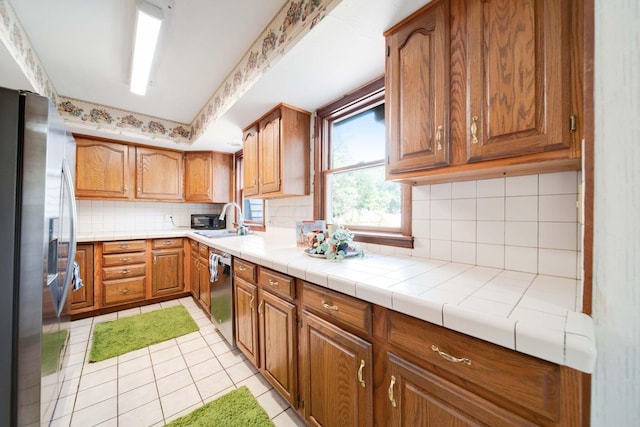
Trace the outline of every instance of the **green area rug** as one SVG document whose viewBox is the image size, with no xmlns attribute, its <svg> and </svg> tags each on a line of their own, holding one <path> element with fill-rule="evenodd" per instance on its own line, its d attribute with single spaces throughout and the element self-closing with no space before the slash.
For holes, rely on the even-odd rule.
<svg viewBox="0 0 640 427">
<path fill-rule="evenodd" d="M 253 427 L 274 426 L 269 417 L 245 385 L 213 401 L 206 404 L 187 415 L 177 419 L 166 425 L 173 427 L 190 427 L 195 426 L 206 427 L 216 426 L 233 427 Z"/>
<path fill-rule="evenodd" d="M 154 344 L 197 331 L 199 328 L 184 306 L 181 305 L 107 322 L 97 323 L 94 328 L 92 348 L 90 353 L 89 362 L 97 362 Z"/>
</svg>

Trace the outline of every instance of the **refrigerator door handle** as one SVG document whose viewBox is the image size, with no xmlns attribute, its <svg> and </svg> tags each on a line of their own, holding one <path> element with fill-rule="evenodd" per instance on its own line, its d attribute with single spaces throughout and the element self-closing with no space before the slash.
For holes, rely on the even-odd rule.
<svg viewBox="0 0 640 427">
<path fill-rule="evenodd" d="M 63 287 L 57 309 L 57 316 L 60 316 L 63 310 L 65 305 L 70 284 L 73 277 L 73 265 L 75 260 L 77 239 L 77 232 L 76 228 L 77 222 L 77 211 L 75 201 L 74 189 L 71 172 L 67 163 L 66 159 L 63 159 L 62 170 L 62 174 L 64 183 L 69 196 L 69 212 L 71 216 L 69 225 L 70 241 L 70 245 L 68 253 L 67 266 Z"/>
</svg>

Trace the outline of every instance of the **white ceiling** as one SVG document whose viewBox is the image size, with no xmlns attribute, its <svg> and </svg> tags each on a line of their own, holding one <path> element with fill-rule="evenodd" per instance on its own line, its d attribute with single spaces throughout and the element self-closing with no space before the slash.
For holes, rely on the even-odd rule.
<svg viewBox="0 0 640 427">
<path fill-rule="evenodd" d="M 128 87 L 134 23 L 135 0 L 9 0 L 21 22 L 56 90 L 60 95 L 184 123 L 190 123 L 276 13 L 290 1 L 278 0 L 151 0 L 165 7 L 172 5 L 154 62 L 152 81 L 144 98 L 130 93 Z M 243 128 L 281 101 L 312 111 L 384 74 L 384 40 L 382 32 L 425 4 L 429 0 L 344 0 L 278 62 L 224 115 L 209 127 L 192 145 L 192 149 L 211 149 L 230 152 L 237 151 Z M 0 86 L 23 88 L 29 85 L 0 44 Z"/>
</svg>

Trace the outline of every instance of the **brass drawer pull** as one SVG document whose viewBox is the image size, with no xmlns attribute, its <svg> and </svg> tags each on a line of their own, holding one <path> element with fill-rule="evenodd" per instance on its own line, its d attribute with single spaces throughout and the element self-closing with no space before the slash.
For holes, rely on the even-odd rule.
<svg viewBox="0 0 640 427">
<path fill-rule="evenodd" d="M 274 286 L 278 286 L 279 284 L 279 282 L 277 281 L 273 281 L 272 279 L 268 279 L 269 285 Z"/>
<path fill-rule="evenodd" d="M 130 291 L 126 288 L 122 290 L 121 291 L 122 294 L 126 294 Z"/>
<path fill-rule="evenodd" d="M 477 144 L 478 142 L 477 132 L 478 128 L 477 124 L 478 120 L 478 116 L 474 115 L 471 120 L 472 120 L 470 128 L 471 132 L 472 142 L 473 144 Z"/>
<path fill-rule="evenodd" d="M 433 351 L 438 353 L 444 359 L 454 363 L 462 363 L 466 364 L 470 366 L 471 364 L 471 360 L 467 358 L 458 358 L 451 355 L 447 353 L 440 351 L 439 347 L 435 344 L 430 347 Z"/>
<path fill-rule="evenodd" d="M 323 301 L 322 304 L 324 308 L 330 310 L 334 311 L 338 311 L 339 309 L 337 305 L 334 305 Z"/>
<path fill-rule="evenodd" d="M 129 273 L 131 271 L 127 269 L 125 269 L 121 271 L 121 274 L 124 275 Z"/>
<path fill-rule="evenodd" d="M 391 403 L 392 407 L 396 407 L 397 405 L 396 401 L 394 397 L 394 387 L 396 380 L 395 376 L 392 375 L 391 378 L 390 384 L 388 390 L 388 397 Z"/>
<path fill-rule="evenodd" d="M 443 127 L 442 125 L 439 125 L 437 128 L 435 139 L 436 140 L 437 148 L 438 151 L 441 151 L 443 147 L 441 141 L 442 141 Z"/>
<path fill-rule="evenodd" d="M 131 260 L 131 258 L 127 257 L 123 258 L 121 258 L 121 262 L 127 262 Z"/>
<path fill-rule="evenodd" d="M 359 368 L 357 376 L 358 376 L 358 380 L 363 389 L 364 388 L 367 387 L 363 378 L 363 370 L 365 366 L 365 361 L 361 359 Z"/>
<path fill-rule="evenodd" d="M 240 265 L 238 267 L 239 272 L 240 271 L 246 271 L 247 269 L 247 268 Z"/>
<path fill-rule="evenodd" d="M 124 249 L 129 248 L 129 244 L 119 244 L 119 248 Z"/>
<path fill-rule="evenodd" d="M 166 245 L 171 245 L 172 243 L 172 241 L 166 240 L 168 241 L 164 241 L 163 244 Z"/>
</svg>

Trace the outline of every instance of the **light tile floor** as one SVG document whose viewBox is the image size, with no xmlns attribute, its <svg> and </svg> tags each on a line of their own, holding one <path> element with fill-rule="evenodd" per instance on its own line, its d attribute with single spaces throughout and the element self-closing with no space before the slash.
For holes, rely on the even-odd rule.
<svg viewBox="0 0 640 427">
<path fill-rule="evenodd" d="M 71 322 L 69 366 L 52 425 L 56 427 L 63 426 L 117 426 L 122 427 L 161 426 L 243 385 L 247 386 L 270 417 L 276 426 L 303 426 L 301 419 L 287 403 L 256 370 L 237 349 L 231 349 L 205 314 L 191 298 L 180 299 Z M 87 363 L 93 327 L 96 323 L 116 319 L 171 306 L 181 304 L 186 307 L 200 328 L 198 332 L 190 334 L 97 363 Z"/>
</svg>

